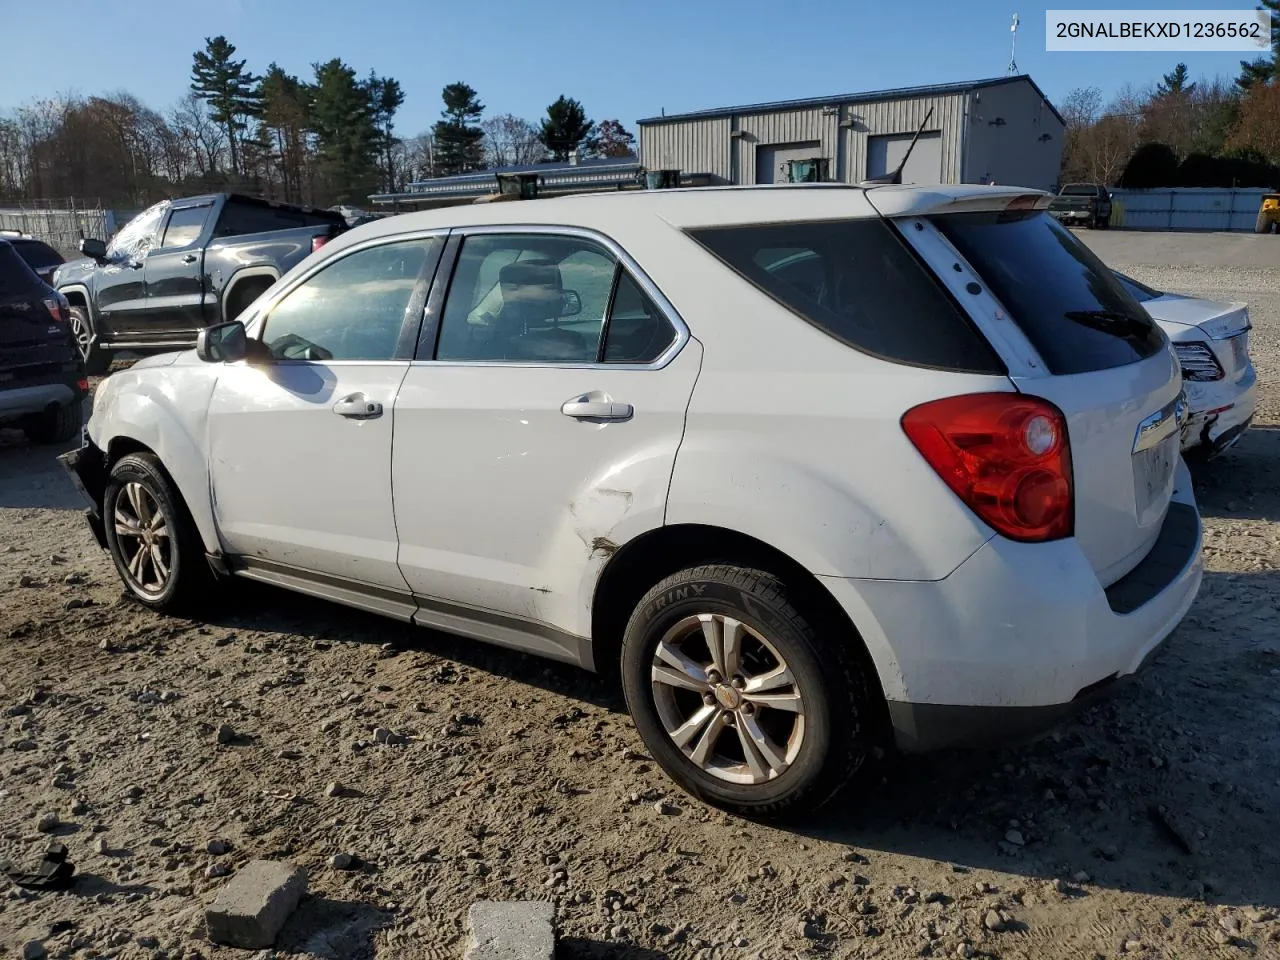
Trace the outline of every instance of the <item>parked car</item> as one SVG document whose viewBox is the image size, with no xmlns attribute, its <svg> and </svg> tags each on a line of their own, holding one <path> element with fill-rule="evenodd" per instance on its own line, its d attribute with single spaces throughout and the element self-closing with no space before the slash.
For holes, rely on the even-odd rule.
<svg viewBox="0 0 1280 960">
<path fill-rule="evenodd" d="M 72 319 L 89 374 L 105 373 L 115 353 L 123 350 L 144 354 L 194 346 L 199 329 L 235 317 L 292 266 L 347 228 L 341 213 L 271 202 L 237 194 L 215 194 L 158 203 L 139 213 L 107 244 L 92 238 L 80 242 L 84 256 L 59 268 L 53 282 L 71 303 Z"/>
<path fill-rule="evenodd" d="M 1070 183 L 1064 185 L 1049 207 L 1050 214 L 1061 222 L 1071 225 L 1082 224 L 1092 228 L 1109 228 L 1112 211 L 1112 194 L 1104 184 L 1088 183 Z"/>
<path fill-rule="evenodd" d="M 54 272 L 66 261 L 54 247 L 33 236 L 17 230 L 0 230 L 0 238 L 8 241 L 19 255 L 45 283 L 52 285 Z"/>
<path fill-rule="evenodd" d="M 1171 340 L 1180 362 L 1190 416 L 1182 431 L 1183 454 L 1193 459 L 1208 460 L 1234 445 L 1251 425 L 1256 405 L 1257 375 L 1249 354 L 1249 332 L 1252 326 L 1246 302 L 1224 302 L 1160 291 L 1123 274 L 1116 273 L 1132 295 L 1160 325 Z"/>
<path fill-rule="evenodd" d="M 82 427 L 82 404 L 89 387 L 69 321 L 69 307 L 65 298 L 44 282 L 18 253 L 13 242 L 0 237 L 0 426 L 19 426 L 30 440 L 39 443 L 63 443 L 76 437 Z"/>
<path fill-rule="evenodd" d="M 810 809 L 833 796 L 881 745 L 917 750 L 1002 740 L 1042 729 L 1136 669 L 1183 617 L 1200 585 L 1200 518 L 1178 444 L 1180 374 L 1167 338 L 1099 259 L 1044 211 L 1050 195 L 989 186 L 809 186 L 662 191 L 466 206 L 398 216 L 354 229 L 305 259 L 237 320 L 203 329 L 196 350 L 149 358 L 108 378 L 97 391 L 86 445 L 62 460 L 89 501 L 88 522 L 134 598 L 161 611 L 199 602 L 215 577 L 244 577 L 593 669 L 618 672 L 637 730 L 655 759 L 689 793 L 731 810 L 762 817 Z"/>
</svg>

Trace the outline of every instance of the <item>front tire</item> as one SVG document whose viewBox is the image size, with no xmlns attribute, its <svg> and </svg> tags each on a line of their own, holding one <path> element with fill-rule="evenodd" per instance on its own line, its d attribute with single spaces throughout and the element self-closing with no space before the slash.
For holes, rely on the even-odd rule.
<svg viewBox="0 0 1280 960">
<path fill-rule="evenodd" d="M 103 516 L 108 547 L 118 573 L 132 597 L 149 607 L 169 613 L 190 609 L 206 596 L 214 578 L 204 555 L 203 544 L 183 500 L 154 455 L 141 453 L 126 455 L 112 466 L 103 499 Z"/>
<path fill-rule="evenodd" d="M 871 751 L 871 713 L 866 681 L 846 645 L 857 641 L 835 626 L 805 619 L 783 582 L 766 571 L 728 565 L 707 565 L 685 570 L 662 581 L 645 594 L 630 619 L 623 638 L 622 677 L 627 703 L 638 732 L 658 764 L 687 792 L 714 806 L 751 818 L 777 818 L 811 812 L 829 800 L 864 766 Z"/>
<path fill-rule="evenodd" d="M 78 398 L 70 403 L 38 415 L 24 425 L 23 432 L 30 442 L 43 445 L 64 443 L 77 436 L 82 426 L 82 401 Z"/>
</svg>

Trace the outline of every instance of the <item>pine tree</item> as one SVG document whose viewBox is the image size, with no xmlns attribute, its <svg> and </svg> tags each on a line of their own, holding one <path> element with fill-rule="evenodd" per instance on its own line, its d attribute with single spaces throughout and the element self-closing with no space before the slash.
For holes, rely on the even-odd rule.
<svg viewBox="0 0 1280 960">
<path fill-rule="evenodd" d="M 592 134 L 595 125 L 587 118 L 581 102 L 561 95 L 547 109 L 547 117 L 541 121 L 540 138 L 555 160 L 564 161 Z"/>
<path fill-rule="evenodd" d="M 378 131 L 377 146 L 384 188 L 388 192 L 396 191 L 394 153 L 396 145 L 400 142 L 393 132 L 394 115 L 404 101 L 404 93 L 398 81 L 389 77 L 379 77 L 371 71 L 365 85 L 368 92 L 374 124 Z"/>
<path fill-rule="evenodd" d="M 323 64 L 314 64 L 315 77 L 310 125 L 316 135 L 320 165 L 331 184 L 337 200 L 341 202 L 363 202 L 376 190 L 378 181 L 377 151 L 378 131 L 373 122 L 373 112 L 366 87 L 356 79 L 355 71 L 338 58 Z"/>
<path fill-rule="evenodd" d="M 601 157 L 612 158 L 631 156 L 635 154 L 636 137 L 622 125 L 617 119 L 602 120 L 589 144 L 593 153 Z"/>
<path fill-rule="evenodd" d="M 432 130 L 435 144 L 435 165 L 439 175 L 457 174 L 481 168 L 483 161 L 483 130 L 477 125 L 485 107 L 478 99 L 477 92 L 465 82 L 455 82 L 443 88 L 442 97 L 445 106 L 441 120 L 435 123 Z"/>
<path fill-rule="evenodd" d="M 239 152 L 240 135 L 248 128 L 247 119 L 256 115 L 258 106 L 255 85 L 258 79 L 245 69 L 246 60 L 232 60 L 236 48 L 223 35 L 205 39 L 205 50 L 193 53 L 192 91 L 209 104 L 211 118 L 226 130 L 232 173 L 238 175 L 241 171 Z"/>
<path fill-rule="evenodd" d="M 1180 96 L 1189 94 L 1195 89 L 1196 83 L 1188 83 L 1188 70 L 1185 63 L 1179 62 L 1174 70 L 1164 75 L 1161 82 L 1157 85 L 1156 92 L 1157 97 Z"/>
<path fill-rule="evenodd" d="M 1246 91 L 1258 83 L 1280 82 L 1280 0 L 1262 0 L 1257 10 L 1271 12 L 1271 56 L 1266 56 L 1250 61 L 1241 61 L 1241 74 L 1235 82 L 1239 88 Z"/>
</svg>

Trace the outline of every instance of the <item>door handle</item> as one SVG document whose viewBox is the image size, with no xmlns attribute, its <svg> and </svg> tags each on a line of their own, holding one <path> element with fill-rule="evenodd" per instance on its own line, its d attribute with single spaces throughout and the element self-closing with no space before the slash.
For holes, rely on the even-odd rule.
<svg viewBox="0 0 1280 960">
<path fill-rule="evenodd" d="M 190 264 L 196 262 L 198 256 L 189 253 L 181 258 L 181 261 L 186 264 Z"/>
<path fill-rule="evenodd" d="M 599 399 L 600 394 L 585 394 L 564 402 L 561 407 L 561 411 L 564 415 L 578 419 L 619 421 L 630 419 L 634 412 L 631 404 Z"/>
<path fill-rule="evenodd" d="M 381 403 L 370 400 L 362 391 L 344 397 L 335 403 L 332 409 L 335 414 L 351 419 L 363 420 L 376 418 L 381 416 L 383 412 L 383 407 Z"/>
</svg>

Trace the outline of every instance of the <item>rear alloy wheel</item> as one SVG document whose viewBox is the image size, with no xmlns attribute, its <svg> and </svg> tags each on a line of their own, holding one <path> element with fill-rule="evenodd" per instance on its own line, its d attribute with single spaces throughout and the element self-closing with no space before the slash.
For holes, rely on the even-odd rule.
<svg viewBox="0 0 1280 960">
<path fill-rule="evenodd" d="M 147 606 L 171 612 L 188 606 L 205 593 L 212 580 L 199 535 L 180 497 L 154 455 L 140 453 L 124 456 L 111 469 L 102 504 L 108 546 L 117 571 L 130 593 Z"/>
<path fill-rule="evenodd" d="M 835 629 L 815 630 L 792 604 L 781 581 L 766 572 L 730 566 L 706 566 L 681 572 L 654 587 L 635 609 L 624 638 L 623 677 L 627 701 L 639 733 L 657 761 L 684 789 L 709 803 L 748 816 L 777 816 L 812 810 L 835 794 L 863 765 L 870 749 L 866 720 L 869 710 L 865 684 L 840 644 L 857 641 Z"/>
</svg>

